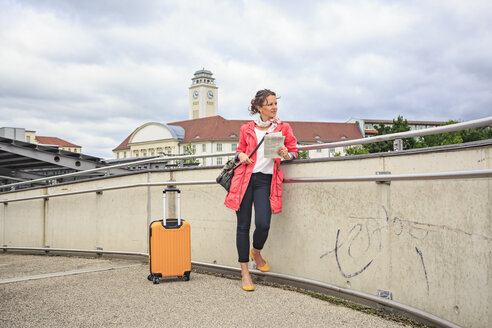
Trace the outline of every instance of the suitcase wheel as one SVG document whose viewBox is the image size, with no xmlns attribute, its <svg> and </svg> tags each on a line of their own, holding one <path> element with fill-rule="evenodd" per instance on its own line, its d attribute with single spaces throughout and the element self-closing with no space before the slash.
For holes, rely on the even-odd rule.
<svg viewBox="0 0 492 328">
<path fill-rule="evenodd" d="M 159 278 L 157 277 L 153 277 L 153 284 L 159 284 L 160 282 Z"/>
<path fill-rule="evenodd" d="M 183 274 L 185 275 L 180 278 L 184 281 L 189 281 L 190 279 L 190 273 L 191 272 L 187 271 Z"/>
<path fill-rule="evenodd" d="M 153 275 L 151 274 L 149 274 L 147 278 L 150 282 L 151 281 L 153 280 Z"/>
</svg>

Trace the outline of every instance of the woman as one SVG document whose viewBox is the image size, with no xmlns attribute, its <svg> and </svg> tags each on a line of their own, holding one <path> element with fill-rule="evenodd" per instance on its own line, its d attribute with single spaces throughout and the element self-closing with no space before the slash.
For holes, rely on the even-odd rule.
<svg viewBox="0 0 492 328">
<path fill-rule="evenodd" d="M 284 174 L 280 170 L 280 158 L 273 159 L 264 157 L 264 144 L 262 144 L 251 158 L 248 158 L 258 144 L 267 133 L 280 132 L 285 137 L 284 146 L 278 149 L 278 155 L 285 160 L 291 160 L 297 157 L 297 141 L 289 124 L 282 122 L 276 117 L 277 111 L 277 98 L 275 93 L 266 89 L 257 92 L 255 98 L 251 101 L 250 114 L 259 114 L 259 119 L 244 124 L 241 128 L 236 157 L 242 164 L 236 170 L 232 180 L 230 190 L 225 199 L 225 205 L 236 211 L 237 219 L 237 231 L 236 242 L 242 277 L 242 288 L 247 291 L 254 291 L 254 285 L 248 268 L 249 256 L 255 262 L 259 270 L 264 272 L 269 271 L 268 265 L 260 254 L 268 235 L 271 218 L 271 214 L 281 212 L 282 206 L 281 196 L 282 192 L 282 182 Z M 255 229 L 253 237 L 253 247 L 250 251 L 249 233 L 251 222 L 253 202 L 255 206 Z"/>
</svg>

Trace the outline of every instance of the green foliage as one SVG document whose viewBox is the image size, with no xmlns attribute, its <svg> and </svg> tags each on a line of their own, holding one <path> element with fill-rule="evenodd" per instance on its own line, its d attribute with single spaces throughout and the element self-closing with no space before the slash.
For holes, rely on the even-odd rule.
<svg viewBox="0 0 492 328">
<path fill-rule="evenodd" d="M 353 146 L 346 148 L 345 151 L 346 156 L 360 155 L 364 154 L 368 154 L 369 152 L 367 149 L 361 146 Z"/>
<path fill-rule="evenodd" d="M 409 131 L 410 128 L 406 119 L 405 120 L 400 114 L 397 119 L 393 119 L 393 124 L 391 127 L 383 124 L 379 125 L 375 125 L 376 130 L 378 131 L 377 135 L 381 135 L 390 134 Z M 365 145 L 362 147 L 370 153 L 387 152 L 393 150 L 393 141 L 384 141 Z M 412 138 L 404 138 L 403 141 L 403 149 L 409 149 L 414 148 L 416 141 Z"/>
<path fill-rule="evenodd" d="M 492 128 L 488 127 L 481 127 L 472 129 L 444 133 L 435 135 L 423 136 L 419 138 L 409 138 L 403 139 L 403 148 L 405 149 L 420 148 L 445 145 L 456 144 L 492 138 Z M 382 135 L 395 133 L 409 131 L 408 121 L 401 116 L 398 116 L 398 118 L 393 120 L 393 126 L 387 126 L 383 124 L 374 126 L 378 132 L 377 135 Z M 393 141 L 386 141 L 364 145 L 362 147 L 370 153 L 387 152 L 393 150 Z M 351 149 L 355 147 L 351 147 L 346 150 L 348 156 L 358 154 L 359 150 Z M 451 120 L 441 125 L 447 125 L 459 123 L 458 121 Z"/>
<path fill-rule="evenodd" d="M 460 131 L 463 142 L 468 142 L 487 139 L 491 139 L 492 137 L 492 128 L 488 127 L 480 127 L 478 128 L 477 128 L 465 130 Z"/>
<path fill-rule="evenodd" d="M 428 147 L 445 145 L 456 144 L 480 140 L 488 139 L 492 139 L 492 129 L 489 127 L 479 127 L 481 128 L 476 128 L 452 132 L 442 133 L 443 134 L 425 136 L 421 137 L 416 146 L 417 148 Z M 441 125 L 449 125 L 459 123 L 459 121 L 451 120 Z"/>
<path fill-rule="evenodd" d="M 436 146 L 455 144 L 462 143 L 463 141 L 461 134 L 462 131 L 456 131 L 454 132 L 450 132 L 433 135 L 423 136 L 419 139 L 417 143 L 416 148 L 420 148 Z M 456 121 L 451 120 L 441 125 L 441 126 L 459 123 Z"/>
<path fill-rule="evenodd" d="M 298 153 L 298 159 L 308 159 L 308 151 L 304 150 L 299 150 Z"/>
<path fill-rule="evenodd" d="M 196 151 L 193 147 L 190 141 L 185 147 L 185 154 L 188 155 L 193 155 L 197 152 Z M 196 159 L 186 159 L 182 161 L 184 162 L 182 163 L 187 164 L 193 164 L 198 163 L 198 160 Z"/>
<path fill-rule="evenodd" d="M 341 153 L 340 152 L 336 152 L 336 154 L 335 152 L 333 156 L 336 157 L 340 157 L 341 155 Z"/>
<path fill-rule="evenodd" d="M 492 138 L 492 128 L 488 127 L 482 127 L 471 129 L 444 133 L 435 135 L 423 136 L 417 139 L 411 138 L 403 139 L 403 148 L 405 149 L 420 148 L 456 144 Z M 393 120 L 393 127 L 388 127 L 383 124 L 374 126 L 379 131 L 377 135 L 381 135 L 402 132 L 410 130 L 408 123 L 402 116 L 398 116 L 398 119 Z M 362 146 L 371 153 L 380 152 L 385 152 L 393 150 L 393 141 L 385 141 Z M 451 120 L 441 125 L 447 125 L 459 123 L 458 121 Z"/>
</svg>

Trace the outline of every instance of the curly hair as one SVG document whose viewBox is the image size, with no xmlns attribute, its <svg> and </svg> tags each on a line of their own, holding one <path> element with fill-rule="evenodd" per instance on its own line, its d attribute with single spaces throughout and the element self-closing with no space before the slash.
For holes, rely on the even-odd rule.
<svg viewBox="0 0 492 328">
<path fill-rule="evenodd" d="M 259 113 L 257 107 L 262 107 L 265 101 L 268 96 L 272 95 L 276 97 L 276 93 L 268 89 L 262 89 L 264 90 L 259 90 L 256 94 L 254 99 L 251 100 L 251 105 L 249 108 L 249 110 L 252 116 L 253 115 Z"/>
</svg>

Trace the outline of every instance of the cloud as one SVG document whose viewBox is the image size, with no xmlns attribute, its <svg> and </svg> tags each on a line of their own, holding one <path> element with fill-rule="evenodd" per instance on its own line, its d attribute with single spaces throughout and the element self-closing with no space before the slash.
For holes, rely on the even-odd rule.
<svg viewBox="0 0 492 328">
<path fill-rule="evenodd" d="M 391 119 L 400 115 L 413 120 L 475 119 L 491 115 L 492 97 L 492 4 L 488 1 L 415 1 L 409 2 L 368 0 L 346 1 L 235 1 L 207 0 L 198 2 L 186 1 L 96 1 L 22 1 L 0 0 L 3 9 L 0 15 L 0 126 L 16 126 L 38 131 L 40 135 L 56 136 L 81 145 L 88 154 L 109 158 L 113 149 L 140 124 L 152 121 L 163 123 L 188 119 L 188 89 L 195 71 L 204 67 L 212 71 L 219 89 L 219 114 L 230 119 L 247 119 L 250 100 L 258 89 L 269 88 L 280 94 L 279 115 L 283 120 L 345 121 L 351 117 Z"/>
</svg>

